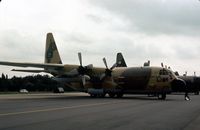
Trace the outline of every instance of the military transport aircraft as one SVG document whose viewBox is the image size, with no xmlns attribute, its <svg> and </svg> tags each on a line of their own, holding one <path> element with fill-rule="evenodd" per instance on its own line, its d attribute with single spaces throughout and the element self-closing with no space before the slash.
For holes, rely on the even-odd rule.
<svg viewBox="0 0 200 130">
<path fill-rule="evenodd" d="M 33 72 L 35 73 L 44 72 L 52 74 L 54 77 L 53 79 L 64 83 L 68 86 L 76 90 L 88 93 L 93 97 L 104 97 L 107 93 L 111 97 L 121 97 L 125 94 L 152 94 L 157 95 L 159 99 L 166 99 L 166 94 L 171 92 L 177 89 L 177 88 L 181 88 L 185 90 L 185 99 L 189 100 L 188 94 L 185 81 L 176 77 L 176 75 L 169 69 L 161 67 L 153 67 L 149 66 L 141 67 L 127 67 L 127 66 L 121 53 L 118 53 L 116 62 L 113 66 L 109 68 L 105 58 L 102 58 L 106 68 L 100 67 L 95 67 L 91 64 L 89 65 L 83 66 L 81 53 L 78 53 L 78 56 L 80 64 L 81 65 L 62 64 L 62 62 L 54 39 L 52 33 L 47 34 L 46 42 L 45 59 L 45 63 L 30 63 L 14 62 L 0 61 L 0 65 L 14 66 L 23 67 L 28 67 L 43 68 L 43 70 L 14 69 L 11 71 Z"/>
</svg>

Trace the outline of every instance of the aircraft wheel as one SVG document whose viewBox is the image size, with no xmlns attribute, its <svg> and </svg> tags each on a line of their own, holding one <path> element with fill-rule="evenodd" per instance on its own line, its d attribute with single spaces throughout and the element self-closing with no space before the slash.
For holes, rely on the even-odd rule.
<svg viewBox="0 0 200 130">
<path fill-rule="evenodd" d="M 148 97 L 156 97 L 158 95 L 154 94 L 148 94 Z"/>
<path fill-rule="evenodd" d="M 163 94 L 158 94 L 158 99 L 163 100 L 167 99 L 166 98 L 166 93 L 161 93 Z"/>
<path fill-rule="evenodd" d="M 109 93 L 109 95 L 108 93 L 109 97 L 113 98 L 114 96 L 115 98 L 115 94 L 113 93 Z"/>
<path fill-rule="evenodd" d="M 100 94 L 99 97 L 104 98 L 106 94 Z"/>
<path fill-rule="evenodd" d="M 97 97 L 97 95 L 95 94 L 90 94 L 90 97 L 95 98 L 93 97 Z"/>
<path fill-rule="evenodd" d="M 199 91 L 198 91 L 193 94 L 198 95 L 199 95 Z"/>
<path fill-rule="evenodd" d="M 117 96 L 117 98 L 122 98 L 123 97 L 123 93 L 118 93 Z"/>
</svg>

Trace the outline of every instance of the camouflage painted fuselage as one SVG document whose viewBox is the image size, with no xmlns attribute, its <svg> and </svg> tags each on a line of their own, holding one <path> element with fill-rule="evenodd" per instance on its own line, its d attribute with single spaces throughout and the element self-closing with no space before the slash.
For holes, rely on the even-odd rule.
<svg viewBox="0 0 200 130">
<path fill-rule="evenodd" d="M 171 71 L 160 67 L 132 67 L 130 68 L 117 68 L 113 73 L 114 81 L 127 93 L 134 93 L 134 92 L 138 93 L 159 92 L 170 92 L 171 90 L 171 83 L 175 77 L 172 73 L 169 72 Z"/>
<path fill-rule="evenodd" d="M 171 87 L 171 83 L 176 77 L 170 70 L 160 67 L 121 67 L 117 67 L 112 71 L 112 75 L 111 76 L 107 76 L 103 81 L 99 79 L 100 75 L 104 73 L 105 69 L 106 68 L 93 68 L 92 71 L 89 76 L 91 77 L 90 81 L 88 81 L 84 87 L 80 83 L 76 82 L 70 82 L 70 86 L 75 89 L 78 90 L 82 89 L 82 90 L 87 92 L 87 90 L 91 88 L 100 89 L 104 89 L 105 91 L 120 90 L 124 92 L 122 93 L 156 93 L 167 92 L 165 93 L 171 92 L 172 88 Z"/>
</svg>

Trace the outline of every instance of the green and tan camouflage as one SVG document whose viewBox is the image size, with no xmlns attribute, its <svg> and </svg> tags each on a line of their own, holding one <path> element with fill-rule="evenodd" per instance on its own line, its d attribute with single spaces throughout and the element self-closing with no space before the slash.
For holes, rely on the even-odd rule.
<svg viewBox="0 0 200 130">
<path fill-rule="evenodd" d="M 46 37 L 46 41 L 45 56 L 45 62 L 43 63 L 49 63 L 62 64 L 62 63 L 57 47 L 52 33 L 48 33 Z"/>
<path fill-rule="evenodd" d="M 12 71 L 32 72 L 38 73 L 43 72 L 49 73 L 53 75 L 55 80 L 62 82 L 68 86 L 76 90 L 85 92 L 89 93 L 93 97 L 104 97 L 107 93 L 111 97 L 118 96 L 116 97 L 121 97 L 125 94 L 132 94 L 143 93 L 148 94 L 161 95 L 161 99 L 165 99 L 167 94 L 180 87 L 186 90 L 185 86 L 186 86 L 184 81 L 176 77 L 173 72 L 169 69 L 161 67 L 153 67 L 149 66 L 141 67 L 127 67 L 124 59 L 121 53 L 118 53 L 116 59 L 116 63 L 109 69 L 104 58 L 103 60 L 106 67 L 93 67 L 92 65 L 82 66 L 82 60 L 81 53 L 78 54 L 80 63 L 80 65 L 62 64 L 62 62 L 54 39 L 52 33 L 48 33 L 46 40 L 45 59 L 45 63 L 30 63 L 14 62 L 0 61 L 0 65 L 14 66 L 23 67 L 28 67 L 43 68 L 43 70 L 17 70 L 15 69 Z M 186 97 L 187 97 L 187 92 L 185 93 Z"/>
</svg>

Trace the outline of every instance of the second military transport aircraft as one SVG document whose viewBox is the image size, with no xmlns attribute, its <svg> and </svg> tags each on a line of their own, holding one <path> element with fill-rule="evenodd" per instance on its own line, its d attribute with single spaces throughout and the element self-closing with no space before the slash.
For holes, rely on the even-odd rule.
<svg viewBox="0 0 200 130">
<path fill-rule="evenodd" d="M 151 94 L 156 95 L 160 99 L 166 99 L 166 94 L 170 93 L 177 90 L 177 89 L 181 89 L 185 91 L 185 100 L 189 100 L 187 89 L 185 81 L 179 78 L 169 69 L 161 67 L 153 67 L 149 66 L 141 67 L 127 67 L 127 66 L 121 53 L 117 53 L 117 61 L 113 66 L 109 68 L 105 58 L 102 58 L 106 68 L 100 67 L 95 67 L 91 64 L 89 65 L 83 66 L 81 53 L 78 53 L 78 56 L 80 64 L 81 65 L 62 64 L 62 62 L 54 39 L 52 33 L 48 33 L 46 39 L 45 59 L 44 63 L 30 63 L 14 62 L 0 61 L 0 65 L 14 66 L 23 67 L 28 67 L 43 68 L 43 70 L 23 70 L 25 69 L 18 70 L 14 69 L 11 71 L 17 71 L 38 73 L 42 72 L 51 73 L 54 77 L 53 79 L 64 83 L 68 86 L 76 90 L 83 92 L 89 93 L 91 97 L 104 97 L 107 93 L 111 97 L 121 97 L 125 94 Z"/>
</svg>

